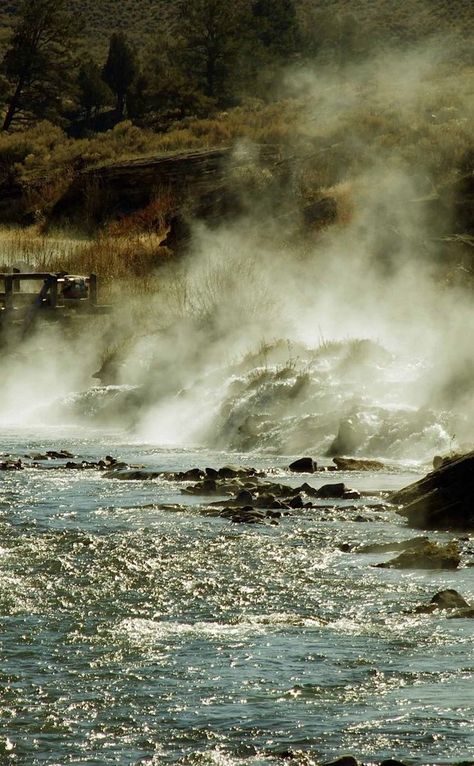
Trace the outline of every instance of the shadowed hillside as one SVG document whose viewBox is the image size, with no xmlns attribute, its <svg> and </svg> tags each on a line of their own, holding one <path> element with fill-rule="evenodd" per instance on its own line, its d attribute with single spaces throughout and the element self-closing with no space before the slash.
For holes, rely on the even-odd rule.
<svg viewBox="0 0 474 766">
<path fill-rule="evenodd" d="M 408 37 L 439 33 L 441 24 L 446 29 L 455 30 L 466 36 L 472 35 L 474 16 L 474 5 L 468 0 L 402 0 L 396 3 L 391 0 L 361 0 L 356 4 L 349 0 L 298 0 L 297 4 L 301 15 L 309 11 L 332 16 L 336 14 L 349 14 L 360 26 L 369 25 L 371 34 L 377 34 L 404 39 Z M 175 21 L 175 15 L 179 0 L 120 0 L 71 0 L 71 4 L 83 18 L 84 36 L 94 41 L 94 45 L 101 49 L 105 46 L 112 30 L 126 31 L 138 44 L 151 40 L 154 36 L 172 31 Z M 22 0 L 6 0 L 0 13 L 0 46 L 6 38 L 8 29 Z"/>
</svg>

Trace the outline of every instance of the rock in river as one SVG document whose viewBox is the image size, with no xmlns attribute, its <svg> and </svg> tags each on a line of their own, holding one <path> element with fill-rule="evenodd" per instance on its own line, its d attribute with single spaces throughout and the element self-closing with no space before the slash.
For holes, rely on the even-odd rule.
<svg viewBox="0 0 474 766">
<path fill-rule="evenodd" d="M 337 470 L 344 471 L 359 471 L 370 472 L 381 471 L 385 469 L 385 465 L 380 461 L 368 459 L 362 459 L 338 457 L 334 457 L 333 461 L 336 466 Z"/>
<path fill-rule="evenodd" d="M 474 607 L 466 607 L 456 610 L 452 615 L 448 615 L 448 619 L 455 619 L 474 618 Z"/>
<path fill-rule="evenodd" d="M 408 522 L 413 526 L 420 528 L 435 529 L 458 529 L 468 531 L 474 530 L 474 451 L 460 457 L 456 456 L 452 459 L 444 459 L 440 466 L 418 482 L 410 485 L 392 495 L 391 502 L 403 506 L 399 513 L 407 518 Z"/>
<path fill-rule="evenodd" d="M 401 568 L 424 569 L 455 569 L 459 566 L 460 560 L 460 552 L 458 543 L 454 541 L 444 544 L 429 541 L 421 543 L 416 549 L 404 551 L 396 557 L 388 562 L 375 565 L 380 568 Z"/>
<path fill-rule="evenodd" d="M 289 469 L 294 472 L 309 473 L 313 473 L 317 471 L 317 465 L 315 461 L 310 457 L 304 457 L 295 461 L 290 464 Z"/>
<path fill-rule="evenodd" d="M 355 490 L 347 488 L 344 483 L 336 483 L 334 484 L 325 484 L 317 490 L 317 497 L 325 499 L 325 498 L 352 499 L 360 499 L 360 493 Z"/>
<path fill-rule="evenodd" d="M 431 598 L 430 603 L 421 605 L 414 610 L 417 613 L 429 614 L 441 610 L 450 610 L 452 609 L 463 610 L 471 608 L 467 601 L 454 589 L 445 589 L 438 592 Z"/>
</svg>

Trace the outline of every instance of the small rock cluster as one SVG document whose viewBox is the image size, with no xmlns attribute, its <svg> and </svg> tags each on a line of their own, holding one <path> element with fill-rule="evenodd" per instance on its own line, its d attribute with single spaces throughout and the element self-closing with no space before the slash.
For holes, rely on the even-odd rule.
<svg viewBox="0 0 474 766">
<path fill-rule="evenodd" d="M 0 456 L 0 471 L 15 471 L 36 468 L 44 468 L 46 463 L 48 468 L 80 470 L 92 469 L 101 471 L 120 470 L 131 468 L 128 464 L 108 455 L 104 458 L 97 461 L 92 461 L 76 457 L 72 453 L 67 450 L 49 450 L 43 453 L 35 453 L 31 455 L 25 455 L 20 457 L 7 454 Z"/>
<path fill-rule="evenodd" d="M 387 467 L 382 462 L 375 460 L 361 459 L 338 457 L 332 458 L 334 465 L 322 466 L 318 466 L 317 462 L 312 457 L 301 457 L 289 465 L 290 471 L 302 473 L 314 473 L 318 471 L 342 471 L 346 472 L 350 471 L 365 472 L 369 471 L 371 472 L 387 470 Z"/>
<path fill-rule="evenodd" d="M 183 489 L 183 493 L 200 496 L 211 495 L 230 495 L 230 498 L 217 501 L 212 505 L 222 507 L 221 515 L 236 523 L 248 523 L 252 524 L 269 522 L 274 525 L 282 515 L 290 515 L 292 510 L 317 508 L 308 498 L 353 500 L 360 498 L 360 494 L 355 490 L 348 489 L 343 483 L 327 484 L 317 490 L 306 483 L 296 488 L 276 482 L 260 480 L 262 475 L 252 469 L 239 469 L 238 473 L 226 466 L 223 470 L 206 469 L 205 477 L 194 484 Z M 215 474 L 215 478 L 209 477 Z"/>
<path fill-rule="evenodd" d="M 22 459 L 13 457 L 9 455 L 4 455 L 2 460 L 0 462 L 0 471 L 19 471 L 24 469 L 24 465 Z"/>
</svg>

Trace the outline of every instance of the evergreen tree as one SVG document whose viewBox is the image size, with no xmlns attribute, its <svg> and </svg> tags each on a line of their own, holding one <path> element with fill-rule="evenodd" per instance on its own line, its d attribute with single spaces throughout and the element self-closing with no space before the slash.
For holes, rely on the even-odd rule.
<svg viewBox="0 0 474 766">
<path fill-rule="evenodd" d="M 139 64 L 135 53 L 123 33 L 115 33 L 111 35 L 109 47 L 108 57 L 103 69 L 102 74 L 104 80 L 116 97 L 116 107 L 119 118 L 123 119 L 126 109 L 127 101 L 127 97 L 139 74 Z"/>
<path fill-rule="evenodd" d="M 7 110 L 2 129 L 7 131 L 18 116 L 56 119 L 61 110 L 62 104 L 72 83 L 72 75 L 74 68 L 73 53 L 77 30 L 77 23 L 70 11 L 69 0 L 23 0 L 12 39 L 2 62 L 3 72 L 9 84 L 10 90 L 7 100 Z"/>
<path fill-rule="evenodd" d="M 79 70 L 78 79 L 78 100 L 88 120 L 92 118 L 92 115 L 112 101 L 113 95 L 110 89 L 102 78 L 100 69 L 94 61 L 90 60 L 84 63 Z"/>
<path fill-rule="evenodd" d="M 281 56 L 291 55 L 296 51 L 298 44 L 298 22 L 294 0 L 252 0 L 252 13 L 255 21 L 254 31 L 262 46 L 272 53 Z"/>
<path fill-rule="evenodd" d="M 196 88 L 202 91 L 208 98 L 221 102 L 229 92 L 230 81 L 239 77 L 235 68 L 242 42 L 250 26 L 250 7 L 249 0 L 233 0 L 232 4 L 224 0 L 184 0 L 179 9 L 179 27 L 181 35 L 181 58 L 184 69 L 189 77 L 195 80 Z"/>
<path fill-rule="evenodd" d="M 128 114 L 131 119 L 142 119 L 146 114 L 150 107 L 151 102 L 150 87 L 150 78 L 143 72 L 137 76 L 129 90 L 127 97 L 127 110 Z"/>
<path fill-rule="evenodd" d="M 319 6 L 315 6 L 313 0 L 302 0 L 299 5 L 298 10 L 298 16 L 299 36 L 302 52 L 309 58 L 314 59 L 322 54 L 331 42 L 334 26 L 334 15 L 325 10 L 321 10 Z"/>
<path fill-rule="evenodd" d="M 184 49 L 184 40 L 162 32 L 157 37 L 155 46 L 148 51 L 148 56 L 145 62 L 147 109 L 154 124 L 163 125 L 169 120 L 181 119 L 190 114 L 197 115 L 205 115 L 213 105 L 198 86 L 194 72 L 190 71 L 188 61 L 189 52 Z"/>
</svg>

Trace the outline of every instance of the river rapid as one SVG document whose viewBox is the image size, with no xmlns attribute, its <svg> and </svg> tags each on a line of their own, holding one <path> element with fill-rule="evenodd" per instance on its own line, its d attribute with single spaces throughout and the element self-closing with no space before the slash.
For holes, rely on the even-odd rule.
<svg viewBox="0 0 474 766">
<path fill-rule="evenodd" d="M 265 766 L 293 754 L 295 763 L 316 764 L 349 752 L 367 764 L 394 756 L 411 763 L 455 763 L 472 758 L 474 717 L 472 621 L 446 618 L 446 613 L 416 614 L 412 610 L 442 588 L 455 588 L 468 600 L 474 600 L 474 569 L 464 566 L 455 571 L 390 570 L 370 566 L 392 557 L 390 553 L 364 554 L 342 548 L 376 542 L 396 542 L 421 534 L 409 529 L 402 518 L 380 504 L 379 491 L 396 489 L 415 480 L 422 469 L 395 466 L 385 472 L 338 474 L 336 480 L 375 495 L 354 501 L 332 501 L 333 509 L 296 509 L 273 525 L 236 524 L 206 511 L 210 499 L 182 493 L 183 484 L 163 479 L 124 481 L 106 478 L 98 471 L 71 471 L 55 460 L 22 471 L 0 472 L 0 597 L 2 644 L 0 715 L 2 764 L 44 764 L 200 764 Z M 3 430 L 2 452 L 21 455 L 61 448 L 92 461 L 109 454 L 163 472 L 238 464 L 273 470 L 278 481 L 296 486 L 304 479 L 288 472 L 289 456 L 161 449 L 114 432 L 56 428 L 29 431 Z M 303 476 L 314 488 L 328 482 L 328 473 Z M 453 534 L 430 532 L 430 539 L 450 540 Z"/>
</svg>

